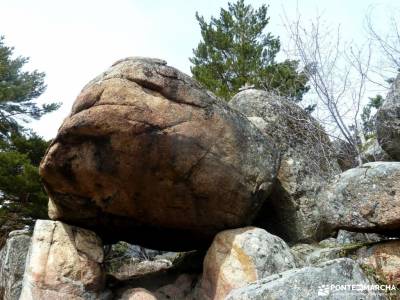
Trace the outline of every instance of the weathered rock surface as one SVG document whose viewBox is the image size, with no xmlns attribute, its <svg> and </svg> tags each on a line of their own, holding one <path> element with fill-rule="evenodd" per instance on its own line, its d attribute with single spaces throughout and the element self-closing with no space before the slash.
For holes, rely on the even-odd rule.
<svg viewBox="0 0 400 300">
<path fill-rule="evenodd" d="M 9 237 L 0 252 L 0 299 L 7 300 L 18 300 L 20 296 L 22 285 L 22 280 L 25 268 L 25 263 L 30 243 L 30 232 L 27 230 L 17 230 L 9 233 Z"/>
<path fill-rule="evenodd" d="M 115 257 L 123 255 L 124 257 L 128 257 L 137 259 L 141 260 L 148 259 L 153 259 L 157 256 L 162 255 L 169 253 L 175 253 L 173 252 L 168 252 L 157 250 L 150 249 L 120 241 L 120 242 L 105 247 L 110 247 L 108 251 L 106 250 L 107 254 L 105 255 Z"/>
<path fill-rule="evenodd" d="M 195 300 L 193 293 L 193 289 L 196 279 L 197 281 L 197 276 L 187 274 L 183 274 L 178 277 L 174 283 L 166 285 L 156 290 L 154 294 L 158 300 L 176 299 L 185 300 Z"/>
<path fill-rule="evenodd" d="M 349 170 L 343 173 L 327 185 L 320 194 L 318 203 L 323 219 L 323 224 L 324 230 L 329 231 L 337 229 L 345 229 L 350 231 L 367 232 L 377 232 L 395 235 L 399 234 L 400 224 L 400 162 L 374 162 L 365 164 L 360 167 Z"/>
<path fill-rule="evenodd" d="M 124 263 L 117 268 L 114 269 L 110 268 L 106 272 L 119 280 L 126 280 L 130 278 L 141 276 L 151 273 L 159 272 L 159 271 L 168 269 L 172 267 L 172 262 L 168 260 L 162 259 L 157 260 L 143 260 L 145 261 L 131 260 L 132 261 L 125 260 Z"/>
<path fill-rule="evenodd" d="M 340 172 L 336 157 L 329 139 L 323 129 L 308 113 L 292 102 L 264 91 L 249 89 L 239 93 L 233 97 L 229 104 L 234 108 L 246 115 L 251 121 L 265 133 L 267 140 L 274 140 L 280 152 L 280 165 L 277 177 L 277 184 L 265 205 L 256 225 L 266 228 L 267 231 L 277 235 L 290 242 L 308 241 L 317 240 L 318 231 L 319 215 L 316 204 L 316 192 L 323 182 Z"/>
<path fill-rule="evenodd" d="M 364 242 L 366 243 L 340 244 L 329 244 L 325 243 L 313 244 L 298 244 L 291 247 L 290 249 L 292 253 L 296 260 L 296 265 L 300 267 L 318 265 L 318 264 L 332 260 L 347 257 L 352 258 L 356 256 L 357 251 L 361 248 L 365 246 L 371 245 L 373 243 Z"/>
<path fill-rule="evenodd" d="M 196 293 L 198 299 L 224 299 L 227 294 L 233 289 L 244 286 L 249 283 L 276 273 L 296 267 L 294 258 L 285 242 L 278 237 L 270 234 L 263 229 L 251 227 L 237 229 L 224 231 L 217 235 L 208 251 L 204 261 L 202 278 L 199 285 Z"/>
<path fill-rule="evenodd" d="M 338 230 L 342 237 L 335 239 L 328 239 L 316 244 L 297 244 L 291 247 L 290 250 L 295 258 L 297 267 L 311 266 L 331 260 L 339 258 L 347 257 L 355 259 L 362 264 L 364 259 L 368 260 L 365 265 L 368 265 L 376 251 L 379 253 L 381 248 L 385 251 L 388 244 L 391 252 L 400 243 L 396 243 L 385 241 L 386 237 L 375 234 L 354 233 L 342 230 Z M 377 263 L 378 266 L 385 265 L 387 260 L 383 258 L 381 260 L 386 262 L 382 263 Z M 396 259 L 394 259 L 394 267 L 396 264 Z M 368 266 L 375 267 L 370 265 Z"/>
<path fill-rule="evenodd" d="M 143 288 L 131 288 L 133 289 L 129 289 L 124 292 L 121 297 L 118 298 L 118 300 L 158 300 L 153 293 Z"/>
<path fill-rule="evenodd" d="M 383 150 L 378 141 L 376 138 L 370 138 L 363 146 L 363 152 L 361 153 L 361 157 L 364 163 L 370 162 L 381 161 L 393 161 L 393 159 Z"/>
<path fill-rule="evenodd" d="M 102 299 L 103 292 L 105 285 L 105 279 L 101 264 L 103 261 L 103 250 L 101 240 L 91 231 L 57 222 L 44 220 L 37 220 L 35 226 L 27 259 L 20 300 L 53 299 Z"/>
<path fill-rule="evenodd" d="M 393 84 L 381 108 L 378 110 L 376 123 L 377 129 L 377 135 L 379 143 L 384 150 L 395 160 L 400 160 L 400 74 L 399 74 Z"/>
<path fill-rule="evenodd" d="M 173 256 L 171 252 L 163 253 L 159 251 L 144 248 L 124 242 L 120 242 L 111 246 L 111 248 L 107 251 L 106 249 L 106 256 L 104 262 L 104 269 L 107 275 L 111 275 L 118 280 L 127 280 L 134 277 L 143 276 L 149 273 L 152 273 L 167 269 L 173 266 Z M 176 258 L 180 253 L 174 253 Z"/>
<path fill-rule="evenodd" d="M 400 286 L 400 240 L 394 240 L 381 243 L 371 246 L 367 247 L 363 247 L 358 250 L 356 254 L 358 262 L 363 265 L 369 268 L 380 281 L 392 285 Z"/>
<path fill-rule="evenodd" d="M 352 168 L 359 166 L 359 161 L 357 152 L 348 142 L 341 140 L 334 140 L 333 144 L 338 160 L 339 165 L 342 171 L 345 171 Z M 368 138 L 362 145 L 360 156 L 362 163 L 365 163 L 379 161 L 393 161 L 393 159 L 383 150 L 375 136 Z"/>
<path fill-rule="evenodd" d="M 373 233 L 351 232 L 346 230 L 339 230 L 336 239 L 336 243 L 340 245 L 343 244 L 367 243 L 375 242 L 379 242 L 387 239 L 388 238 L 384 236 L 379 234 Z"/>
<path fill-rule="evenodd" d="M 290 270 L 264 278 L 241 288 L 232 291 L 225 300 L 263 300 L 267 299 L 282 300 L 303 300 L 326 299 L 349 299 L 366 299 L 370 300 L 377 299 L 386 299 L 385 295 L 377 294 L 372 291 L 359 291 L 355 290 L 351 291 L 341 291 L 329 288 L 332 285 L 366 285 L 375 284 L 375 282 L 367 277 L 362 270 L 359 265 L 352 260 L 347 258 L 341 258 L 320 264 L 316 266 Z"/>
<path fill-rule="evenodd" d="M 299 267 L 310 266 L 314 265 L 331 260 L 339 258 L 346 257 L 346 253 L 342 247 L 338 247 L 334 246 L 330 247 L 319 247 L 318 245 L 306 244 L 298 244 L 291 247 L 291 250 L 296 260 L 296 265 Z"/>
<path fill-rule="evenodd" d="M 353 147 L 352 148 L 351 144 L 346 141 L 338 139 L 335 139 L 332 144 L 334 150 L 337 157 L 337 160 L 341 170 L 344 171 L 356 167 L 358 164 L 357 153 Z"/>
<path fill-rule="evenodd" d="M 182 274 L 176 277 L 173 281 L 169 282 L 172 278 L 167 278 L 166 274 L 159 274 L 163 277 L 151 277 L 146 279 L 144 278 L 138 282 L 133 283 L 134 287 L 130 288 L 125 286 L 121 290 L 117 290 L 114 294 L 114 299 L 123 300 L 141 300 L 139 299 L 148 300 L 166 300 L 170 299 L 177 300 L 198 300 L 193 297 L 193 288 L 196 282 L 198 276 L 191 274 Z"/>
<path fill-rule="evenodd" d="M 169 66 L 162 60 L 143 58 L 129 58 L 115 63 L 111 68 L 86 85 L 75 102 L 70 115 L 64 122 L 41 164 L 40 173 L 50 197 L 49 210 L 50 217 L 94 230 L 100 234 L 105 242 L 123 240 L 155 249 L 172 250 L 187 250 L 208 245 L 216 233 L 225 229 L 245 226 L 250 223 L 270 192 L 276 174 L 277 160 L 273 143 L 242 115 L 208 92 L 188 76 Z"/>
</svg>

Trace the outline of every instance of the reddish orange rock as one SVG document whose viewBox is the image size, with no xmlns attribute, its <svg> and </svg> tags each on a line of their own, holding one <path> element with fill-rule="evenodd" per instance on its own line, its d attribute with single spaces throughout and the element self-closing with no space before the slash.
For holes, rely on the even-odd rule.
<svg viewBox="0 0 400 300">
<path fill-rule="evenodd" d="M 400 240 L 395 240 L 393 241 L 384 242 L 368 247 L 364 247 L 357 251 L 357 255 L 359 258 L 360 263 L 371 268 L 375 271 L 376 276 L 380 276 L 380 279 L 391 285 L 400 286 Z"/>
<path fill-rule="evenodd" d="M 64 122 L 41 164 L 40 172 L 50 198 L 49 215 L 53 220 L 60 220 L 96 231 L 106 242 L 122 240 L 152 248 L 168 250 L 182 250 L 208 246 L 215 234 L 224 229 L 244 226 L 250 223 L 269 194 L 276 174 L 277 166 L 276 152 L 273 143 L 258 130 L 247 118 L 207 91 L 188 76 L 156 59 L 129 58 L 116 63 L 108 70 L 86 85 L 74 103 L 71 114 Z"/>
</svg>

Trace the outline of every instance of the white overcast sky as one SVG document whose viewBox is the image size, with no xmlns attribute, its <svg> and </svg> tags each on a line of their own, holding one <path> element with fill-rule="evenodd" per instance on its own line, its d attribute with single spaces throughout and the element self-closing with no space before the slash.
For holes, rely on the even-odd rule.
<svg viewBox="0 0 400 300">
<path fill-rule="evenodd" d="M 37 69 L 46 73 L 47 91 L 40 97 L 39 102 L 62 102 L 62 107 L 57 111 L 29 124 L 33 129 L 47 139 L 54 137 L 63 119 L 67 116 L 75 98 L 86 83 L 117 60 L 129 56 L 145 56 L 163 58 L 170 64 L 190 75 L 190 64 L 188 59 L 201 38 L 195 15 L 196 11 L 207 18 L 219 14 L 219 7 L 227 7 L 227 0 L 164 0 L 116 0 L 112 1 L 100 0 L 0 0 L 0 35 L 5 35 L 5 44 L 15 47 L 15 54 L 31 57 L 27 69 Z M 297 5 L 304 19 L 311 18 L 321 11 L 327 19 L 335 24 L 341 24 L 347 39 L 357 40 L 362 34 L 363 18 L 370 7 L 383 12 L 376 17 L 384 19 L 386 13 L 398 5 L 396 0 L 273 0 L 267 1 L 249 0 L 246 2 L 257 7 L 264 3 L 271 5 L 269 13 L 271 20 L 267 30 L 285 39 L 285 32 L 281 23 L 284 8 L 289 16 L 295 14 Z"/>
</svg>

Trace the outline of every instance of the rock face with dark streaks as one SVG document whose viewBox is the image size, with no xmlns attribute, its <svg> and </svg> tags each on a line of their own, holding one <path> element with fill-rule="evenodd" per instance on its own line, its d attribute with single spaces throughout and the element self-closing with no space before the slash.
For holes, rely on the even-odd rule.
<svg viewBox="0 0 400 300">
<path fill-rule="evenodd" d="M 244 226 L 249 224 L 271 191 L 277 168 L 277 160 L 273 142 L 267 138 L 245 117 L 211 94 L 188 76 L 169 66 L 163 60 L 144 58 L 129 58 L 117 62 L 109 69 L 86 85 L 74 103 L 71 114 L 64 122 L 41 164 L 40 172 L 50 198 L 49 214 L 52 219 L 59 220 L 94 230 L 106 241 L 123 240 L 156 249 L 171 250 L 191 249 L 208 245 L 216 233 L 224 229 Z"/>
<path fill-rule="evenodd" d="M 320 238 L 319 226 L 320 218 L 316 203 L 316 194 L 324 182 L 340 172 L 335 153 L 328 136 L 320 124 L 295 103 L 266 91 L 253 89 L 247 89 L 234 96 L 230 102 L 230 106 L 245 114 L 265 135 L 266 140 L 274 140 L 280 155 L 280 162 L 276 184 L 271 195 L 260 213 L 258 225 L 290 242 L 314 241 Z"/>
<path fill-rule="evenodd" d="M 378 110 L 377 115 L 376 125 L 377 129 L 377 135 L 379 143 L 383 149 L 391 157 L 395 160 L 400 160 L 400 73 L 394 81 L 382 107 Z"/>
</svg>

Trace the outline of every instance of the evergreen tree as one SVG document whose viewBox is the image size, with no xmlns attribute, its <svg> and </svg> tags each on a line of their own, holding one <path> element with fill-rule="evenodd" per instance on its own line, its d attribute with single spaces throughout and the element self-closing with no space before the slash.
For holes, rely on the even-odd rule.
<svg viewBox="0 0 400 300">
<path fill-rule="evenodd" d="M 307 83 L 308 79 L 305 72 L 298 72 L 298 62 L 288 60 L 281 63 L 276 63 L 275 58 L 280 49 L 280 43 L 279 38 L 274 36 L 270 33 L 263 33 L 270 20 L 267 16 L 268 6 L 264 5 L 255 10 L 251 5 L 246 5 L 244 0 L 239 0 L 235 3 L 228 3 L 228 10 L 221 8 L 219 18 L 211 17 L 211 21 L 207 23 L 204 18 L 197 13 L 196 17 L 201 29 L 202 40 L 193 51 L 194 55 L 190 60 L 193 65 L 191 69 L 193 76 L 207 88 L 226 100 L 230 99 L 241 87 L 247 84 L 273 91 L 290 98 L 295 101 L 300 101 L 304 93 L 308 91 Z"/>
<path fill-rule="evenodd" d="M 0 36 L 0 138 L 7 139 L 11 133 L 21 129 L 21 121 L 26 123 L 30 119 L 39 119 L 41 116 L 58 108 L 59 105 L 55 103 L 38 106 L 34 100 L 42 94 L 46 87 L 44 83 L 44 78 L 45 74 L 36 70 L 32 72 L 23 71 L 23 66 L 27 63 L 29 59 L 21 56 L 13 58 L 13 52 L 14 48 L 4 45 L 4 37 Z"/>
<path fill-rule="evenodd" d="M 47 218 L 47 197 L 43 189 L 38 172 L 38 167 L 49 143 L 25 128 L 26 123 L 33 119 L 38 119 L 45 114 L 57 109 L 60 105 L 55 103 L 39 106 L 35 101 L 44 91 L 46 87 L 44 83 L 44 73 L 36 71 L 30 72 L 23 70 L 24 65 L 28 62 L 28 58 L 19 56 L 13 57 L 13 47 L 7 47 L 4 43 L 4 38 L 0 36 L 0 247 L 7 233 L 11 230 L 20 228 L 31 223 L 37 218 Z"/>
<path fill-rule="evenodd" d="M 26 219 L 46 218 L 47 214 L 47 197 L 42 187 L 38 171 L 38 166 L 42 157 L 46 150 L 48 143 L 34 134 L 30 136 L 19 136 L 12 139 L 12 143 L 3 146 L 0 150 L 0 185 L 1 189 L 0 202 L 2 205 L 1 209 L 20 214 L 20 216 Z"/>
<path fill-rule="evenodd" d="M 370 97 L 369 100 L 368 105 L 364 106 L 362 114 L 361 113 L 362 125 L 363 131 L 365 136 L 368 138 L 374 135 L 376 131 L 376 112 L 382 105 L 384 100 L 382 96 L 378 95 L 374 97 Z M 373 110 L 374 108 L 375 112 L 373 114 Z"/>
</svg>

